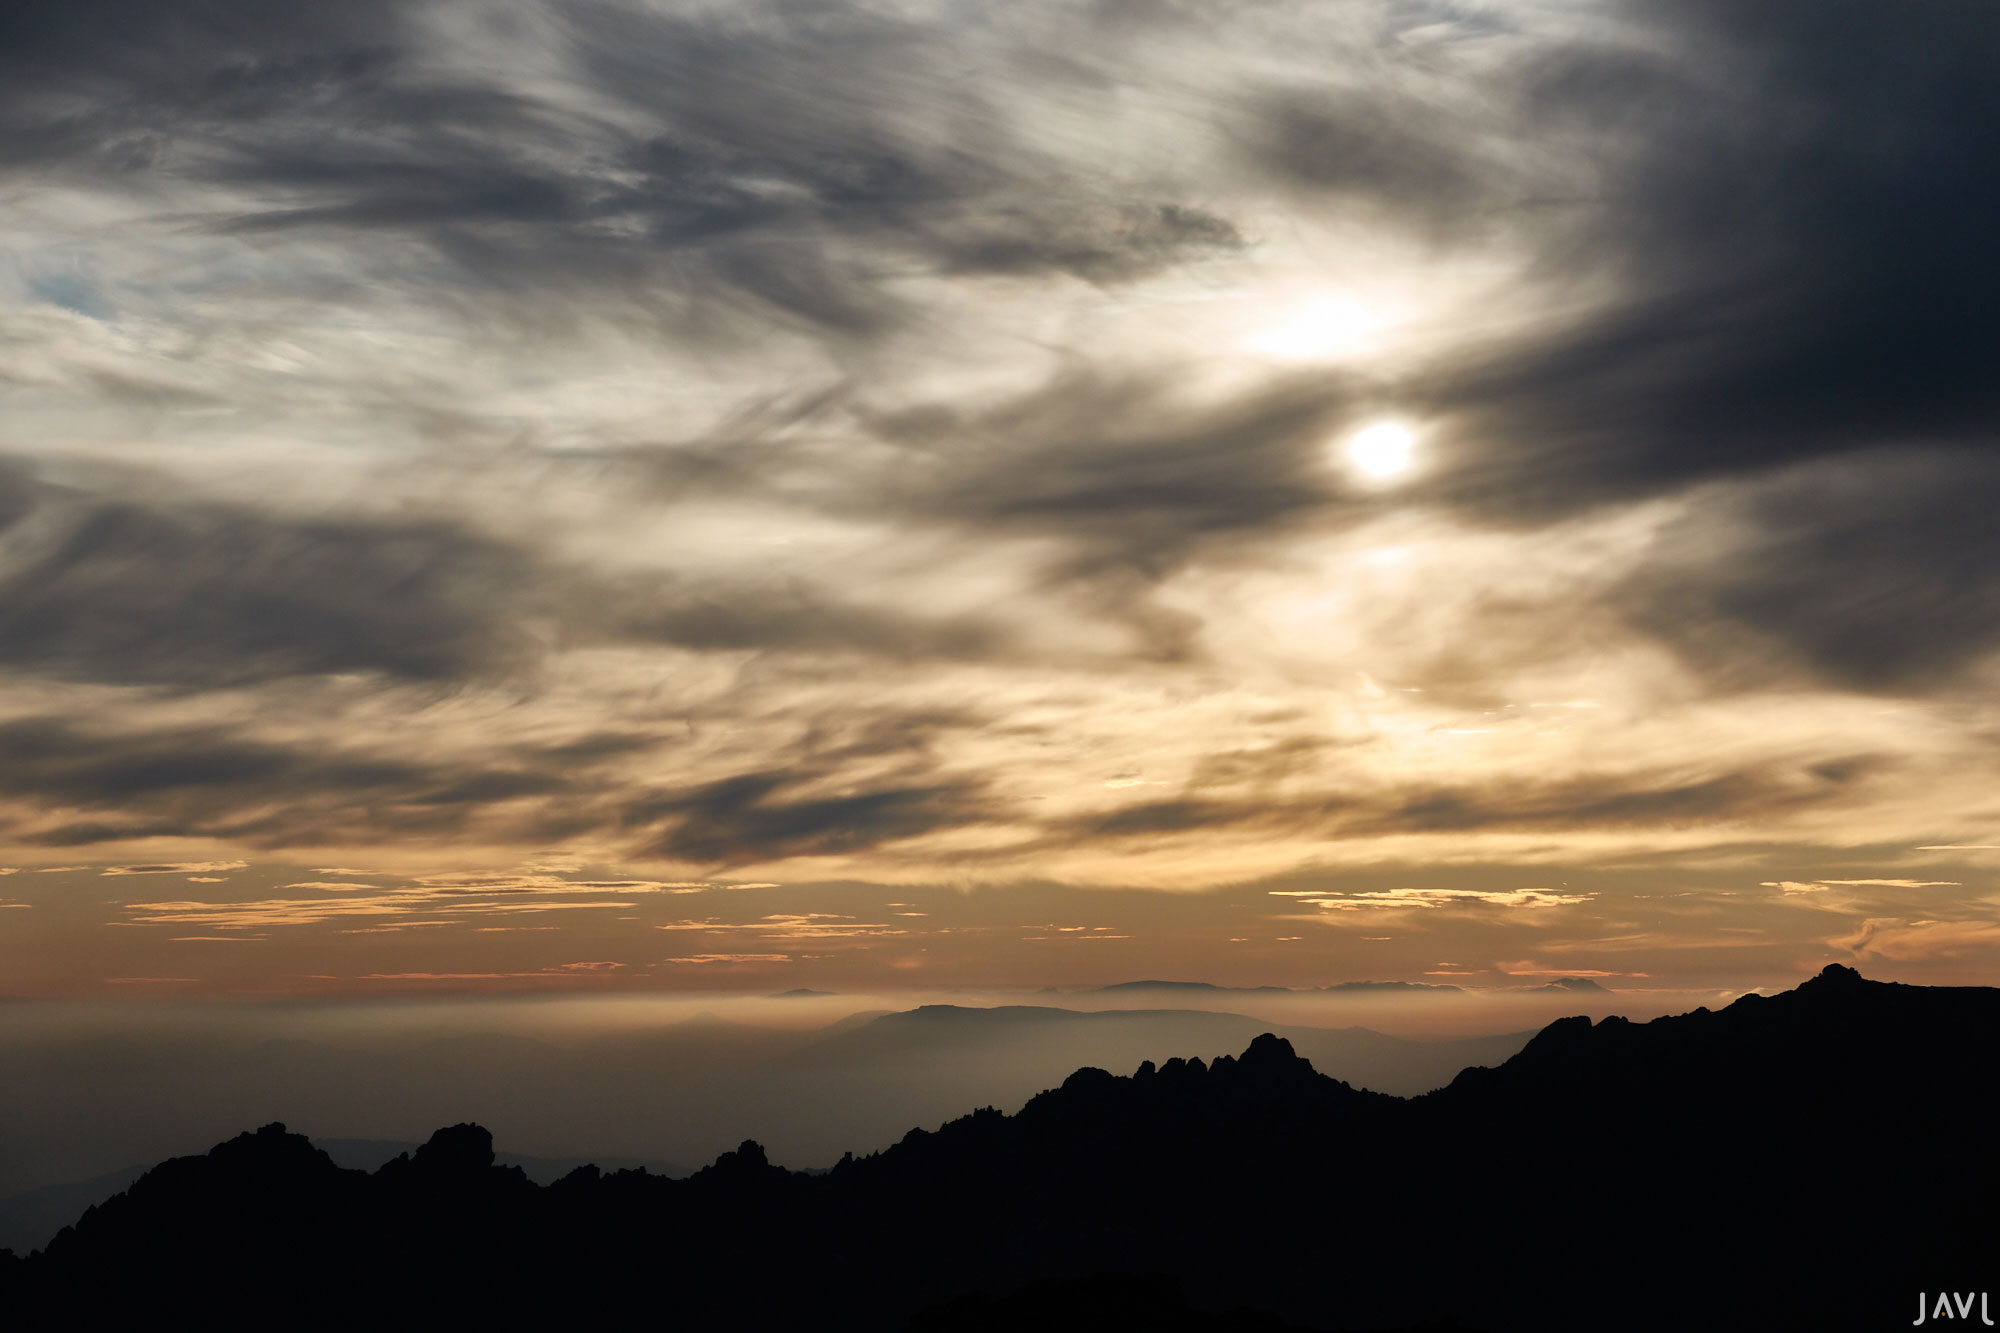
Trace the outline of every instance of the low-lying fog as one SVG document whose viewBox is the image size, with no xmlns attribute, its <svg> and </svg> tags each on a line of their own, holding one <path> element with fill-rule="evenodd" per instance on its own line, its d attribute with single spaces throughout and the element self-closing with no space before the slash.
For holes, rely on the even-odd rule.
<svg viewBox="0 0 2000 1333">
<path fill-rule="evenodd" d="M 1410 1096 L 1447 1082 L 1463 1066 L 1504 1061 L 1542 1024 L 1567 1013 L 1657 1015 L 1727 998 L 1659 992 L 1290 992 L 1116 987 L 1095 991 L 988 994 L 423 997 L 345 1001 L 108 1003 L 21 1000 L 0 1004 L 0 1198 L 198 1151 L 242 1130 L 275 1120 L 320 1139 L 420 1141 L 439 1126 L 471 1119 L 491 1128 L 501 1150 L 544 1157 L 644 1159 L 656 1169 L 695 1168 L 748 1137 L 764 1143 L 776 1163 L 819 1168 L 987 1104 L 1009 1111 L 1085 1064 L 1127 1074 L 1143 1060 L 1239 1053 L 1259 1031 L 1278 1030 L 1323 1072 L 1381 1091 Z"/>
</svg>

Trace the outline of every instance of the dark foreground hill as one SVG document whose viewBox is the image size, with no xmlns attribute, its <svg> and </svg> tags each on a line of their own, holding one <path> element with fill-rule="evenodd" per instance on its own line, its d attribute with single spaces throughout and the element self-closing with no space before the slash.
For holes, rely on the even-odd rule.
<svg viewBox="0 0 2000 1333">
<path fill-rule="evenodd" d="M 2000 991 L 1887 986 L 1832 967 L 1795 991 L 1645 1024 L 1556 1022 L 1498 1069 L 1469 1069 L 1446 1089 L 1406 1102 L 1320 1076 L 1279 1037 L 1258 1037 L 1240 1058 L 1145 1065 L 1126 1078 L 1087 1068 L 1010 1116 L 982 1110 L 815 1177 L 772 1168 L 752 1142 L 686 1180 L 582 1168 L 545 1189 L 493 1161 L 486 1131 L 457 1125 L 371 1175 L 346 1170 L 277 1125 L 156 1168 L 29 1260 L 0 1261 L 0 1308 L 67 1324 L 186 1310 L 211 1326 L 523 1324 L 638 1308 L 653 1323 L 685 1328 L 1224 1329 L 1465 1327 L 1471 1329 L 1883 1329 L 1908 1325 L 1919 1294 L 2000 1287 L 1994 1056 L 2000 1049 Z"/>
</svg>

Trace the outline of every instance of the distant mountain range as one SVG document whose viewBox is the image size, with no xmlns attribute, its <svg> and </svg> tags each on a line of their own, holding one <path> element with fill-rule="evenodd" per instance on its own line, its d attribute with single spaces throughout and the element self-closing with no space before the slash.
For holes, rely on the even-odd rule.
<svg viewBox="0 0 2000 1333">
<path fill-rule="evenodd" d="M 29 1260 L 0 1260 L 0 1305 L 33 1325 L 87 1308 L 97 1318 L 199 1308 L 206 1323 L 521 1323 L 639 1302 L 686 1328 L 1147 1329 L 1824 1330 L 1904 1327 L 1921 1293 L 1987 1291 L 2000 1249 L 2000 1153 L 1993 1148 L 2000 991 L 1888 985 L 1835 966 L 1793 991 L 1646 1023 L 1562 1019 L 1497 1067 L 1467 1069 L 1443 1089 L 1406 1101 L 1320 1075 L 1281 1035 L 1257 1035 L 1238 1056 L 1148 1063 L 1126 1076 L 1082 1068 L 1011 1116 L 986 1108 L 814 1176 L 777 1169 L 751 1141 L 685 1180 L 583 1167 L 544 1188 L 495 1160 L 484 1129 L 458 1124 L 369 1174 L 349 1170 L 278 1124 L 155 1168 Z"/>
<path fill-rule="evenodd" d="M 1385 995 L 1408 996 L 1425 994 L 1462 995 L 1465 988 L 1450 984 L 1363 980 L 1335 983 L 1318 987 L 1295 988 L 1274 986 L 1232 987 L 1203 982 L 1147 979 L 1085 989 L 1075 993 L 1085 995 L 1106 995 L 1159 993 L 1268 995 L 1275 996 L 1306 995 Z M 1593 979 L 1582 977 L 1563 977 L 1543 985 L 1515 988 L 1527 993 L 1561 992 L 1611 994 L 1609 990 Z"/>
<path fill-rule="evenodd" d="M 1390 992 L 1398 994 L 1421 992 L 1462 993 L 1462 987 L 1445 984 L 1414 983 L 1401 981 L 1351 981 L 1313 988 L 1294 988 L 1273 986 L 1231 987 L 1196 981 L 1141 980 L 1088 989 L 1083 994 L 1109 994 L 1159 992 L 1195 992 L 1280 995 Z"/>
</svg>

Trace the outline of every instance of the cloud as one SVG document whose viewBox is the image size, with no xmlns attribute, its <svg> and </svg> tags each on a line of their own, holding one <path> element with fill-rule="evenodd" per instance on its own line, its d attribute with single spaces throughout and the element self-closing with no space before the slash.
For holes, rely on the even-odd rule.
<svg viewBox="0 0 2000 1333">
<path fill-rule="evenodd" d="M 320 925 L 353 917 L 392 917 L 425 915 L 439 920 L 398 923 L 433 925 L 488 916 L 555 911 L 630 909 L 631 901 L 569 897 L 560 890 L 515 900 L 494 894 L 462 896 L 420 889 L 362 897 L 299 899 L 264 899 L 230 903 L 171 901 L 130 904 L 131 920 L 140 924 L 178 923 L 241 930 Z"/>
<path fill-rule="evenodd" d="M 413 243 L 489 294 L 579 306 L 583 297 L 710 334 L 731 319 L 790 322 L 833 338 L 866 338 L 905 313 L 879 277 L 885 267 L 946 273 L 1071 276 L 1113 284 L 1241 246 L 1230 221 L 1149 183 L 1070 173 L 1015 123 L 1004 37 L 843 4 L 801 25 L 770 4 L 699 13 L 610 3 L 556 3 L 502 24 L 468 5 L 373 0 L 335 16 L 279 18 L 243 2 L 204 7 L 87 3 L 70 19 L 39 3 L 11 26 L 13 92 L 0 106 L 0 126 L 36 168 L 100 187 L 150 178 L 205 188 L 198 217 L 234 235 Z M 1002 50 L 950 79 L 965 36 Z M 527 68 L 540 77 L 508 80 L 495 72 Z"/>
<path fill-rule="evenodd" d="M 0 100 L 9 161 L 86 173 L 154 166 L 172 145 L 172 133 L 181 117 L 248 116 L 324 92 L 330 83 L 355 78 L 380 59 L 381 43 L 402 35 L 412 6 L 364 0 L 338 14 L 277 14 L 251 0 L 229 0 L 201 7 L 151 5 L 138 0 L 83 0 L 75 4 L 29 0 L 9 7 L 0 41 L 0 69 L 7 92 Z"/>
<path fill-rule="evenodd" d="M 807 770 L 772 770 L 741 774 L 688 791 L 648 798 L 627 808 L 624 819 L 630 824 L 672 823 L 647 849 L 650 854 L 697 862 L 743 862 L 783 857 L 825 855 L 864 850 L 978 817 L 980 785 L 971 780 L 884 785 L 851 794 L 819 795 L 803 789 L 813 774 Z"/>
<path fill-rule="evenodd" d="M 1684 661 L 1723 688 L 1757 688 L 1803 680 L 1847 689 L 1909 693 L 1950 685 L 2000 647 L 2000 600 L 1985 572 L 2000 555 L 2000 540 L 1979 497 L 2000 483 L 2000 460 L 1905 448 L 1779 472 L 1751 483 L 1703 493 L 1682 518 L 1662 530 L 1649 560 L 1610 595 L 1636 626 L 1672 646 Z"/>
<path fill-rule="evenodd" d="M 1496 969 L 1510 976 L 1570 978 L 1601 978 L 1623 976 L 1644 976 L 1644 973 L 1625 973 L 1591 969 L 1553 969 L 1542 967 L 1531 961 L 1499 962 L 1495 964 Z"/>
<path fill-rule="evenodd" d="M 1859 958 L 1877 958 L 1897 962 L 1917 962 L 1940 958 L 1954 958 L 2000 950 L 2000 922 L 1912 920 L 1897 918 L 1868 918 L 1857 933 L 1827 941 L 1831 945 L 1849 951 Z"/>
<path fill-rule="evenodd" d="M 407 980 L 430 981 L 511 980 L 592 976 L 623 969 L 626 964 L 609 961 L 593 961 L 560 964 L 552 967 L 522 971 L 492 972 L 423 972 L 417 971 L 363 974 L 358 980 Z"/>
<path fill-rule="evenodd" d="M 200 502 L 97 500 L 47 490 L 32 523 L 17 521 L 15 538 L 0 556 L 0 666 L 66 680 L 217 687 L 291 675 L 372 672 L 416 682 L 492 674 L 523 663 L 533 642 L 522 630 L 521 589 L 534 586 L 528 559 L 515 550 L 441 522 L 290 518 L 237 506 Z"/>
<path fill-rule="evenodd" d="M 1070 561 L 1050 571 L 1085 596 L 1116 597 L 1124 590 L 1113 580 L 1120 569 L 1150 583 L 1207 539 L 1270 530 L 1339 499 L 1339 482 L 1325 466 L 1325 440 L 1354 408 L 1357 387 L 1324 372 L 1218 403 L 1193 401 L 1165 375 L 1106 375 L 1077 369 L 1060 374 L 1028 393 L 977 411 L 932 402 L 867 414 L 866 424 L 907 456 L 889 500 L 911 520 L 959 522 L 983 531 L 1062 535 L 1075 543 Z"/>
<path fill-rule="evenodd" d="M 796 960 L 791 955 L 767 953 L 706 953 L 661 959 L 664 964 L 693 964 L 698 965 L 776 963 L 788 963 Z"/>
<path fill-rule="evenodd" d="M 1538 51 L 1524 69 L 1516 94 L 1544 135 L 1591 146 L 1604 163 L 1585 232 L 1558 228 L 1564 266 L 1601 264 L 1617 294 L 1596 313 L 1439 380 L 1439 406 L 1468 413 L 1472 429 L 1498 443 L 1488 462 L 1456 484 L 1468 503 L 1516 510 L 1588 503 L 1865 447 L 1914 442 L 1976 444 L 1994 418 L 1984 373 L 1997 335 L 1978 312 L 1991 305 L 2000 283 L 1980 259 L 1984 241 L 1973 220 L 1993 208 L 1998 188 L 1982 169 L 2000 106 L 1989 72 L 2000 47 L 2000 20 L 1977 4 L 1946 4 L 1916 17 L 1888 0 L 1860 0 L 1833 26 L 1812 5 L 1718 3 L 1642 5 L 1636 10 L 1652 41 L 1579 42 Z"/>
<path fill-rule="evenodd" d="M 1478 905 L 1511 908 L 1537 908 L 1569 906 L 1587 902 L 1597 895 L 1593 893 L 1571 893 L 1543 888 L 1494 891 L 1436 888 L 1396 888 L 1356 892 L 1272 890 L 1273 895 L 1297 898 L 1304 904 L 1332 911 L 1365 911 L 1417 908 L 1424 909 L 1467 907 Z"/>
<path fill-rule="evenodd" d="M 1880 761 L 1865 756 L 1792 769 L 1776 764 L 1719 773 L 1645 771 L 1582 773 L 1557 780 L 1522 779 L 1500 784 L 1371 786 L 1348 792 L 1296 793 L 1287 799 L 1190 797 L 1141 802 L 1107 813 L 1080 817 L 1072 827 L 1076 833 L 1093 838 L 1146 838 L 1234 829 L 1282 830 L 1309 827 L 1329 835 L 1355 836 L 1513 829 L 1638 829 L 1670 827 L 1690 821 L 1714 824 L 1772 818 L 1854 798 L 1854 789 L 1880 770 Z"/>
<path fill-rule="evenodd" d="M 898 926 L 860 921 L 848 914 L 807 912 L 770 914 L 748 922 L 727 923 L 708 920 L 656 924 L 654 929 L 676 932 L 713 933 L 747 933 L 783 941 L 810 941 L 860 939 L 909 935 L 913 932 Z"/>
<path fill-rule="evenodd" d="M 537 751 L 447 733 L 450 746 L 412 746 L 410 736 L 330 737 L 318 744 L 280 732 L 267 739 L 244 727 L 143 725 L 144 711 L 120 727 L 82 727 L 59 715 L 0 720 L 0 794 L 26 815 L 11 830 L 16 840 L 39 845 L 79 846 L 149 837 L 211 838 L 262 848 L 356 843 L 380 848 L 447 837 L 545 847 L 554 838 L 599 835 L 645 857 L 711 864 L 851 854 L 938 830 L 981 822 L 998 814 L 978 776 L 944 773 L 928 745 L 943 719 L 859 713 L 842 724 L 787 731 L 793 764 L 662 790 L 650 772 L 547 761 Z M 511 872 L 500 876 L 434 876 L 423 881 L 433 892 L 690 892 L 747 887 L 738 881 L 622 877 L 575 881 L 561 875 Z M 210 863 L 160 862 L 165 870 L 202 869 Z"/>
<path fill-rule="evenodd" d="M 334 829 L 449 829 L 497 800 L 557 794 L 571 782 L 562 776 L 504 769 L 427 767 L 418 761 L 343 754 L 319 747 L 293 747 L 240 736 L 220 727 L 185 727 L 129 733 L 76 727 L 62 717 L 26 717 L 0 724 L 0 796 L 40 806 L 55 817 L 29 838 L 44 845 L 76 846 L 146 837 L 220 837 L 266 846 L 335 837 Z M 103 811 L 103 816 L 77 817 L 78 812 Z"/>
<path fill-rule="evenodd" d="M 1986 260 L 1997 21 L 1981 7 L 1856 0 L 1835 24 L 1794 0 L 1485 8 L 1116 5 L 1019 12 L 752 3 L 710 8 L 572 0 L 501 11 L 456 0 L 382 0 L 295 14 L 248 2 L 16 4 L 0 22 L 0 175 L 19 187 L 0 284 L 0 400 L 14 429 L 0 472 L 0 830 L 14 847 L 92 847 L 133 862 L 313 847 L 315 860 L 394 865 L 408 849 L 589 848 L 595 865 L 430 879 L 289 869 L 265 916 L 307 913 L 284 893 L 502 911 L 706 891 L 718 866 L 800 875 L 1208 886 L 1353 861 L 1594 860 L 1787 839 L 1916 843 L 1979 829 L 1995 753 L 1980 690 L 1995 661 L 1992 266 Z M 1345 435 L 1384 416 L 1413 424 L 1419 466 L 1394 485 L 1361 485 L 1340 462 Z M 1355 313 L 1279 365 L 1257 338 Z M 1508 902 L 1403 894 L 1399 906 L 1507 908 Z M 773 915 L 824 935 L 806 900 Z"/>
<path fill-rule="evenodd" d="M 1253 94 L 1249 111 L 1237 123 L 1236 132 L 1256 163 L 1288 184 L 1377 210 L 1392 224 L 1416 224 L 1435 238 L 1491 225 L 1492 213 L 1508 201 L 1502 164 L 1484 158 L 1485 134 L 1465 124 L 1462 111 L 1386 81 L 1373 87 L 1295 86 Z"/>
<path fill-rule="evenodd" d="M 592 569 L 440 519 L 303 515 L 156 493 L 144 499 L 122 493 L 130 484 L 102 494 L 39 485 L 14 540 L 0 550 L 0 667 L 62 681 L 220 689 L 302 677 L 365 674 L 392 684 L 502 683 L 531 675 L 562 645 L 659 645 L 714 652 L 739 649 L 983 660 L 1019 656 L 1017 630 L 990 610 L 928 612 L 883 605 L 811 578 L 757 579 L 716 571 Z M 1129 586 L 1095 557 L 1096 571 L 1074 566 L 1062 575 L 1092 612 L 1165 626 L 1168 616 L 1118 607 Z M 543 758 L 581 763 L 611 761 L 659 743 L 654 735 L 603 730 L 549 747 Z M 1190 478 L 1185 503 L 1226 504 L 1214 485 Z M 997 493 L 1002 483 L 991 476 L 948 483 Z M 1303 503 L 1274 481 L 1264 488 L 1269 502 Z M 1148 467 L 1143 444 L 1127 466 Z M 1137 549 L 1119 558 L 1154 560 Z M 1252 521 L 1216 516 L 1219 526 Z"/>
<path fill-rule="evenodd" d="M 223 904 L 194 901 L 167 901 L 130 904 L 134 920 L 148 924 L 180 924 L 260 930 L 276 926 L 316 925 L 344 917 L 398 915 L 412 910 L 412 900 L 394 896 L 378 896 L 365 898 L 314 899 L 270 899 Z"/>
<path fill-rule="evenodd" d="M 235 931 L 322 926 L 362 918 L 398 918 L 384 924 L 350 927 L 342 933 L 371 933 L 469 923 L 504 916 L 575 910 L 627 910 L 638 896 L 655 893 L 676 894 L 686 886 L 673 882 L 636 879 L 584 881 L 530 868 L 498 873 L 439 872 L 409 876 L 381 876 L 398 882 L 389 885 L 341 881 L 299 881 L 282 887 L 335 896 L 304 898 L 250 898 L 240 901 L 160 901 L 127 903 L 124 918 L 128 923 L 200 925 Z M 746 926 L 703 926 L 699 929 L 748 929 L 782 937 L 857 936 L 901 931 L 822 913 L 773 914 Z M 554 971 L 612 970 L 616 964 L 566 964 Z M 104 873 L 148 873 L 181 867 L 120 867 Z"/>
<path fill-rule="evenodd" d="M 929 616 L 845 601 L 840 591 L 796 581 L 765 585 L 712 583 L 654 576 L 630 580 L 607 594 L 614 607 L 601 632 L 610 637 L 706 650 L 765 648 L 915 659 L 935 657 L 978 659 L 1009 655 L 1005 627 L 976 614 Z"/>
<path fill-rule="evenodd" d="M 1958 881 L 1923 881 L 1907 879 L 1825 879 L 1807 882 L 1793 881 L 1764 882 L 1763 887 L 1778 887 L 1783 893 L 1790 894 L 1825 891 L 1835 887 L 1876 887 L 1906 889 L 1941 887 L 1958 887 Z"/>
<path fill-rule="evenodd" d="M 248 868 L 248 863 L 240 860 L 224 861 L 160 863 L 111 866 L 98 870 L 99 876 L 116 876 L 162 874 L 179 874 L 190 875 L 205 872 L 242 870 Z"/>
</svg>

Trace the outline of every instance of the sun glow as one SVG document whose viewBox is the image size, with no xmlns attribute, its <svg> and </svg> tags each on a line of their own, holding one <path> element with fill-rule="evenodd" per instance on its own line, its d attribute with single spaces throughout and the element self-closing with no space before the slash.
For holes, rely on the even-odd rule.
<svg viewBox="0 0 2000 1333">
<path fill-rule="evenodd" d="M 1349 463 L 1367 477 L 1379 481 L 1391 480 L 1410 472 L 1414 462 L 1415 436 L 1408 427 L 1398 422 L 1382 421 L 1365 427 L 1347 440 L 1344 452 Z"/>
<path fill-rule="evenodd" d="M 1380 312 L 1357 300 L 1341 298 L 1322 298 L 1298 307 L 1278 323 L 1260 329 L 1244 339 L 1241 347 L 1254 355 L 1285 362 L 1304 362 L 1345 359 L 1375 351 L 1388 323 Z"/>
</svg>

